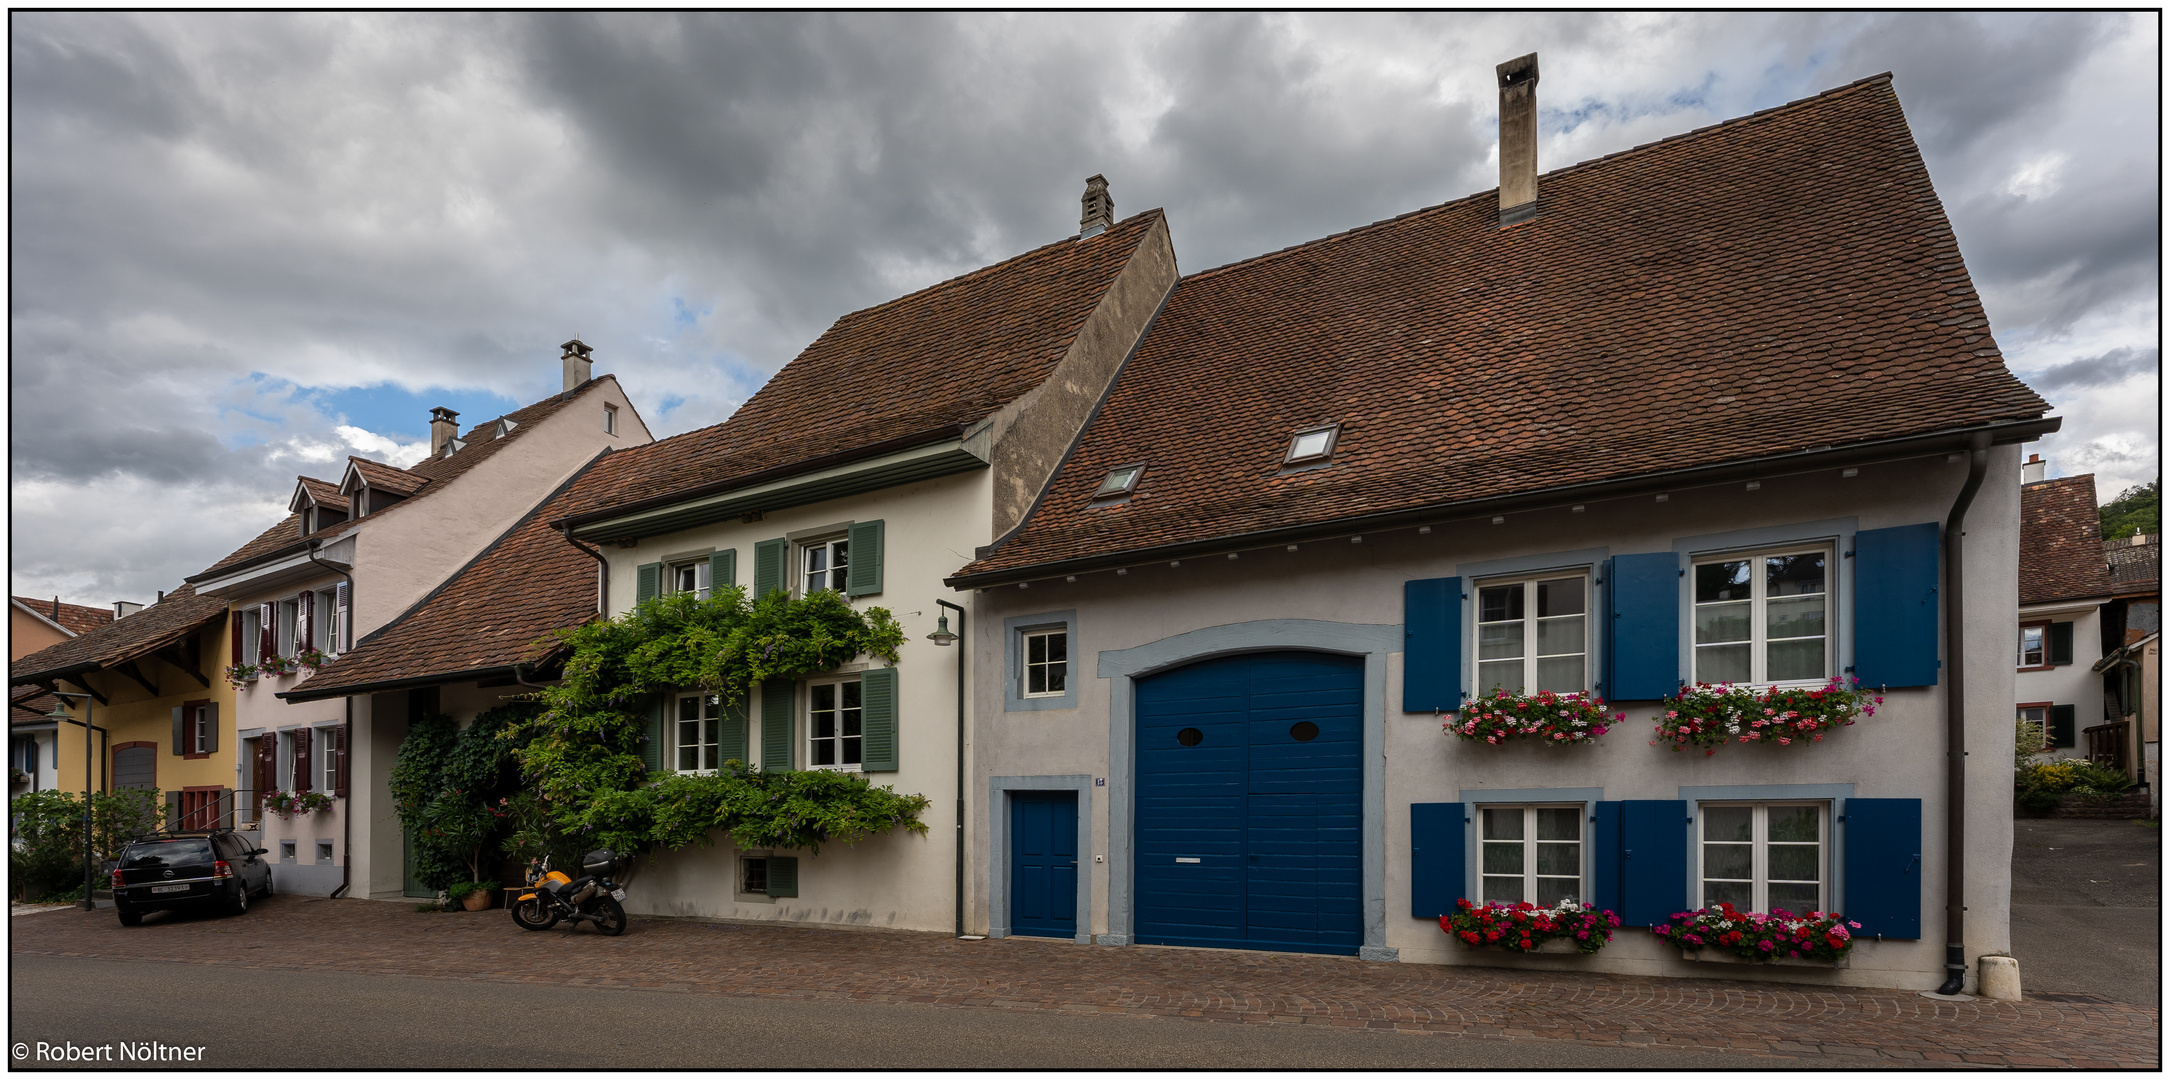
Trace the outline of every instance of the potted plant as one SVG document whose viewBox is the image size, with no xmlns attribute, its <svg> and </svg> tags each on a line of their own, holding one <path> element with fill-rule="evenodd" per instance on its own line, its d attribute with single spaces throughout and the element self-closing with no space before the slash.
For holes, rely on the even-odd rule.
<svg viewBox="0 0 2170 1080">
<path fill-rule="evenodd" d="M 1606 733 L 1611 722 L 1625 721 L 1625 713 L 1607 715 L 1604 700 L 1591 696 L 1540 691 L 1533 695 L 1512 694 L 1496 688 L 1491 694 L 1472 700 L 1461 709 L 1456 718 L 1442 724 L 1445 731 L 1467 741 L 1497 745 L 1517 739 L 1527 739 L 1550 745 L 1586 745 Z"/>
<path fill-rule="evenodd" d="M 332 797 L 318 791 L 292 792 L 273 789 L 263 793 L 263 805 L 267 811 L 278 814 L 285 819 L 330 809 L 334 804 Z"/>
<path fill-rule="evenodd" d="M 1766 913 L 1741 912 L 1726 902 L 1714 906 L 1674 914 L 1665 925 L 1651 927 L 1654 934 L 1680 947 L 1684 958 L 1694 961 L 1840 967 L 1847 966 L 1853 942 L 1851 931 L 1861 927 L 1835 914 L 1812 911 L 1800 916 L 1779 908 Z"/>
<path fill-rule="evenodd" d="M 481 911 L 494 906 L 499 883 L 493 879 L 480 881 L 454 882 L 446 891 L 450 901 L 468 911 Z"/>
<path fill-rule="evenodd" d="M 244 664 L 233 664 L 224 669 L 223 675 L 231 685 L 239 691 L 246 691 L 259 676 L 260 670 L 256 665 Z"/>
<path fill-rule="evenodd" d="M 1768 742 L 1784 745 L 1822 741 L 1827 732 L 1856 723 L 1856 718 L 1872 716 L 1884 699 L 1834 677 L 1822 687 L 1773 687 L 1762 690 L 1728 683 L 1685 686 L 1667 705 L 1667 711 L 1657 720 L 1651 745 L 1667 744 L 1675 751 L 1702 746 L 1707 757 L 1729 742 Z"/>
<path fill-rule="evenodd" d="M 298 670 L 298 665 L 294 658 L 275 655 L 263 658 L 259 666 L 264 673 L 276 675 L 289 675 Z"/>
<path fill-rule="evenodd" d="M 312 647 L 299 651 L 294 659 L 299 668 L 306 674 L 313 674 L 316 670 L 320 669 L 328 663 L 328 655 L 321 650 Z"/>
<path fill-rule="evenodd" d="M 1468 899 L 1458 900 L 1458 910 L 1439 919 L 1442 930 L 1472 948 L 1489 948 L 1524 953 L 1565 953 L 1594 954 L 1611 941 L 1611 930 L 1622 923 L 1617 913 L 1581 903 L 1569 898 L 1550 908 L 1540 908 L 1529 902 L 1472 904 Z"/>
</svg>

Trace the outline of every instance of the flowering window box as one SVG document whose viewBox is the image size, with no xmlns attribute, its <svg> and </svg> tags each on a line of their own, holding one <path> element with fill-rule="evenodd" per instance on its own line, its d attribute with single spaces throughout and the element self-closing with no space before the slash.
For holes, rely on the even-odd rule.
<svg viewBox="0 0 2170 1080">
<path fill-rule="evenodd" d="M 1456 911 L 1440 918 L 1441 930 L 1470 947 L 1522 953 L 1564 954 L 1594 954 L 1610 942 L 1612 928 L 1621 925 L 1618 914 L 1568 899 L 1551 908 L 1540 908 L 1530 903 L 1488 903 L 1480 906 L 1462 898 Z"/>
<path fill-rule="evenodd" d="M 1701 747 L 1708 757 L 1730 742 L 1762 742 L 1788 745 L 1821 742 L 1826 734 L 1857 722 L 1858 718 L 1873 717 L 1883 698 L 1833 677 L 1825 686 L 1777 686 L 1761 688 L 1725 683 L 1715 685 L 1700 683 L 1683 689 L 1666 703 L 1667 710 L 1657 721 L 1651 746 L 1664 744 L 1676 752 Z"/>
<path fill-rule="evenodd" d="M 1780 908 L 1765 912 L 1742 912 L 1725 902 L 1711 907 L 1676 913 L 1664 924 L 1651 927 L 1652 933 L 1681 949 L 1684 958 L 1690 961 L 1824 967 L 1846 967 L 1854 941 L 1851 931 L 1860 927 L 1836 914 L 1814 911 L 1798 915 Z"/>
<path fill-rule="evenodd" d="M 1606 733 L 1612 723 L 1626 720 L 1625 713 L 1607 715 L 1605 701 L 1591 695 L 1565 694 L 1543 691 L 1533 694 L 1513 694 L 1503 690 L 1467 702 L 1454 718 L 1443 723 L 1443 731 L 1466 741 L 1497 745 L 1521 739 L 1554 746 L 1587 745 Z"/>
<path fill-rule="evenodd" d="M 1790 966 L 1833 969 L 1850 968 L 1850 952 L 1833 959 L 1799 958 L 1782 956 L 1764 960 L 1750 959 L 1722 949 L 1702 948 L 1698 949 L 1681 949 L 1681 955 L 1684 960 L 1699 962 L 1769 966 Z"/>
</svg>

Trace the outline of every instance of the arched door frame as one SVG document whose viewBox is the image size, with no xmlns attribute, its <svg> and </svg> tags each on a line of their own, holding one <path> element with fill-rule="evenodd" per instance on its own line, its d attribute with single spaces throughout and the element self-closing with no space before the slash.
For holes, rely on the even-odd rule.
<svg viewBox="0 0 2170 1080">
<path fill-rule="evenodd" d="M 1362 819 L 1363 959 L 1392 961 L 1398 959 L 1398 950 L 1385 945 L 1384 761 L 1383 757 L 1388 653 L 1403 651 L 1404 629 L 1400 624 L 1362 624 L 1296 619 L 1278 619 L 1229 624 L 1185 632 L 1132 648 L 1099 652 L 1097 676 L 1116 681 L 1109 689 L 1109 932 L 1094 939 L 1104 945 L 1130 945 L 1134 934 L 1135 697 L 1138 680 L 1176 667 L 1237 654 L 1280 651 L 1309 651 L 1361 657 L 1364 661 L 1363 692 Z"/>
</svg>

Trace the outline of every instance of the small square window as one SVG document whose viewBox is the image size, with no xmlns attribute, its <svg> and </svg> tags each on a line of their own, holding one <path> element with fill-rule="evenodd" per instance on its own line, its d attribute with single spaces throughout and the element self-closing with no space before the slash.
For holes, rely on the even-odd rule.
<svg viewBox="0 0 2170 1080">
<path fill-rule="evenodd" d="M 1128 495 L 1134 492 L 1142 475 L 1144 466 L 1139 464 L 1118 467 L 1110 471 L 1094 494 L 1095 499 L 1107 498 Z"/>
<path fill-rule="evenodd" d="M 710 589 L 710 565 L 706 558 L 669 566 L 666 582 L 667 591 L 674 593 L 693 593 L 697 599 L 706 599 Z"/>
<path fill-rule="evenodd" d="M 759 895 L 764 895 L 768 892 L 767 871 L 767 859 L 759 857 L 741 858 L 741 893 Z"/>
<path fill-rule="evenodd" d="M 282 863 L 291 864 L 297 862 L 296 853 L 297 841 L 289 839 L 279 841 L 279 858 Z"/>
<path fill-rule="evenodd" d="M 1023 679 L 1022 696 L 1027 698 L 1060 697 L 1065 695 L 1067 687 L 1067 633 L 1065 629 L 1031 631 L 1024 633 Z"/>
<path fill-rule="evenodd" d="M 334 860 L 333 851 L 333 842 L 329 840 L 318 840 L 316 844 L 316 863 L 327 865 L 332 864 Z"/>
<path fill-rule="evenodd" d="M 1291 442 L 1283 464 L 1302 464 L 1328 460 L 1332 455 L 1338 432 L 1338 424 L 1296 433 Z"/>
<path fill-rule="evenodd" d="M 848 586 L 849 543 L 847 538 L 840 537 L 824 541 L 818 540 L 808 541 L 802 544 L 804 597 L 827 588 L 843 593 Z"/>
</svg>

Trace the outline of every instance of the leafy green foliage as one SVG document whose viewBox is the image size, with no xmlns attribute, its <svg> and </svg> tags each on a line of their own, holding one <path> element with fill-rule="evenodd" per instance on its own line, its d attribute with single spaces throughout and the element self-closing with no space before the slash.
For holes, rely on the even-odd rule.
<svg viewBox="0 0 2170 1080">
<path fill-rule="evenodd" d="M 9 850 L 10 881 L 19 897 L 80 898 L 84 872 L 84 803 L 79 793 L 48 789 L 16 796 L 9 802 L 16 843 Z M 109 792 L 94 792 L 90 798 L 93 862 L 116 858 L 129 841 L 158 829 L 162 819 L 163 798 L 157 789 L 123 788 Z"/>
<path fill-rule="evenodd" d="M 455 882 L 481 880 L 487 859 L 510 824 L 509 800 L 518 793 L 519 780 L 514 762 L 520 733 L 528 728 L 541 708 L 530 702 L 514 702 L 486 711 L 462 730 L 451 717 L 433 713 L 415 720 L 401 746 L 390 780 L 395 810 L 413 840 L 419 881 L 442 889 Z"/>
<path fill-rule="evenodd" d="M 507 848 L 529 856 L 602 846 L 626 854 L 709 843 L 712 830 L 729 831 L 742 845 L 816 849 L 824 842 L 851 842 L 900 824 L 923 835 L 925 798 L 875 787 L 857 775 L 822 772 L 761 772 L 734 761 L 714 775 L 649 774 L 640 755 L 655 695 L 699 688 L 740 704 L 755 684 L 831 670 L 863 654 L 896 663 L 903 629 L 885 608 L 853 609 L 841 595 L 827 589 L 799 599 L 777 591 L 750 603 L 743 589 L 725 586 L 705 598 L 676 593 L 646 602 L 620 618 L 595 621 L 561 634 L 572 651 L 560 683 L 539 693 L 544 712 L 520 738 L 517 759 L 552 822 L 536 821 L 527 805 L 514 808 L 515 838 Z"/>
<path fill-rule="evenodd" d="M 2160 529 L 2159 480 L 2128 489 L 2098 509 L 2102 538 L 2106 540 L 2127 539 L 2137 534 L 2160 534 Z"/>
</svg>

